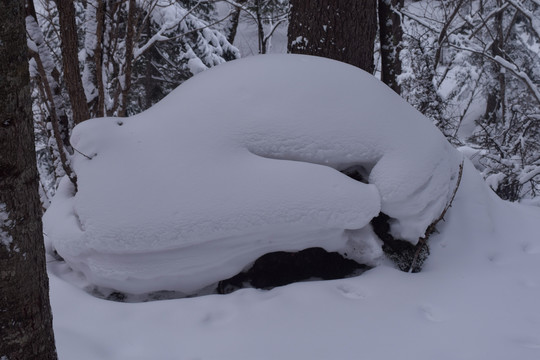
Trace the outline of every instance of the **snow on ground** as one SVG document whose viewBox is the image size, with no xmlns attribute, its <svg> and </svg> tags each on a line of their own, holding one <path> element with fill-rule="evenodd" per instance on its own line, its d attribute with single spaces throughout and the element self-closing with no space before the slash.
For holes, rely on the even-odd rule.
<svg viewBox="0 0 540 360">
<path fill-rule="evenodd" d="M 45 230 L 54 248 L 75 269 L 83 273 L 91 284 L 133 294 L 164 290 L 191 294 L 237 273 L 260 256 L 271 251 L 296 250 L 319 246 L 329 251 L 351 252 L 354 247 L 363 261 L 375 262 L 381 251 L 365 256 L 373 247 L 373 241 L 362 236 L 370 220 L 382 210 L 394 219 L 392 229 L 395 235 L 415 243 L 430 223 L 440 215 L 455 189 L 461 156 L 429 121 L 388 88 L 370 75 L 352 66 L 326 59 L 295 55 L 271 55 L 235 61 L 203 73 L 184 83 L 152 109 L 127 119 L 107 118 L 86 121 L 75 128 L 71 142 L 78 151 L 72 161 L 78 180 L 78 191 L 74 196 L 71 184 L 65 178 L 44 218 Z M 356 181 L 338 172 L 353 166 L 362 167 L 369 185 Z"/>
<path fill-rule="evenodd" d="M 355 278 L 331 281 L 298 283 L 268 291 L 246 289 L 230 294 L 132 304 L 120 303 L 97 299 L 50 273 L 54 326 L 60 359 L 95 360 L 159 359 L 242 360 L 306 359 L 375 360 L 406 359 L 429 360 L 505 360 L 510 359 L 535 360 L 540 358 L 540 314 L 538 307 L 540 296 L 540 254 L 539 227 L 540 209 L 507 203 L 496 199 L 470 164 L 466 163 L 461 186 L 439 234 L 434 235 L 431 242 L 432 251 L 423 272 L 415 274 L 404 273 L 386 266 L 380 266 Z"/>
<path fill-rule="evenodd" d="M 236 360 L 304 359 L 533 360 L 540 359 L 540 224 L 540 209 L 502 202 L 490 191 L 470 162 L 465 162 L 462 181 L 451 208 L 430 240 L 431 254 L 420 274 L 403 273 L 383 263 L 355 278 L 298 283 L 268 291 L 245 289 L 230 294 L 138 303 L 119 303 L 95 298 L 80 288 L 95 276 L 89 268 L 101 260 L 97 270 L 110 270 L 112 277 L 134 272 L 136 261 L 152 279 L 123 279 L 140 290 L 153 282 L 169 283 L 162 271 L 186 271 L 201 285 L 206 272 L 221 273 L 242 263 L 234 252 L 256 254 L 259 248 L 306 246 L 314 242 L 335 248 L 344 247 L 343 229 L 365 229 L 369 217 L 379 209 L 416 211 L 426 205 L 429 195 L 446 199 L 455 185 L 455 170 L 461 158 L 424 119 L 404 105 L 399 98 L 351 67 L 313 58 L 279 56 L 234 62 L 198 75 L 154 108 L 140 116 L 123 120 L 105 119 L 90 121 L 77 128 L 74 138 L 77 149 L 93 159 L 78 156 L 73 161 L 80 180 L 80 190 L 74 198 L 68 183 L 64 182 L 45 218 L 49 250 L 52 244 L 89 278 L 48 256 L 54 326 L 60 359 L 95 360 L 167 359 Z M 357 183 L 321 163 L 340 169 L 359 162 L 371 170 L 369 185 Z M 181 254 L 184 250 L 200 264 L 176 268 L 170 264 L 193 260 Z M 395 194 L 383 185 L 391 179 L 400 188 Z M 412 229 L 419 224 L 403 216 L 401 223 Z M 285 214 L 269 211 L 281 203 Z M 212 236 L 216 227 L 226 238 Z M 212 267 L 206 260 L 224 261 Z M 267 86 L 255 86 L 263 77 Z M 245 245 L 254 239 L 260 242 L 253 246 Z M 419 201 L 408 209 L 411 200 Z"/>
</svg>

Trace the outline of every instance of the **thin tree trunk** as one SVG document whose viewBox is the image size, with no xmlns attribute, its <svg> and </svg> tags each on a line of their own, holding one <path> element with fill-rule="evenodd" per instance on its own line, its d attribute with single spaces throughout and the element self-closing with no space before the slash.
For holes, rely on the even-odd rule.
<svg viewBox="0 0 540 360">
<path fill-rule="evenodd" d="M 29 38 L 35 42 L 38 49 L 38 55 L 40 60 L 43 65 L 44 71 L 46 75 L 42 80 L 47 82 L 50 89 L 51 94 L 46 96 L 52 109 L 56 114 L 58 122 L 58 126 L 63 145 L 68 153 L 72 154 L 72 148 L 70 142 L 70 130 L 65 101 L 62 96 L 62 89 L 60 85 L 60 73 L 55 64 L 52 55 L 48 46 L 45 42 L 44 37 L 38 22 L 33 0 L 27 0 L 26 6 L 27 26 L 31 20 L 34 30 L 31 34 L 29 27 L 27 30 Z"/>
<path fill-rule="evenodd" d="M 377 0 L 290 0 L 291 7 L 288 38 L 288 52 L 293 53 L 315 55 L 329 58 L 352 64 L 373 74 L 374 68 L 374 43 L 377 27 Z"/>
<path fill-rule="evenodd" d="M 96 37 L 97 44 L 94 53 L 94 60 L 96 65 L 96 69 L 98 96 L 98 101 L 97 108 L 96 117 L 101 117 L 105 116 L 105 91 L 103 75 L 103 43 L 105 23 L 106 3 L 102 0 L 97 0 L 98 7 L 96 13 L 97 22 Z"/>
<path fill-rule="evenodd" d="M 62 43 L 62 59 L 64 70 L 64 76 L 72 108 L 74 122 L 77 124 L 89 118 L 90 118 L 88 106 L 83 86 L 80 75 L 80 70 L 78 58 L 78 46 L 74 4 L 72 0 L 56 0 L 59 15 L 60 35 Z"/>
<path fill-rule="evenodd" d="M 403 34 L 400 16 L 393 11 L 393 8 L 403 8 L 404 0 L 378 0 L 378 8 L 380 36 L 381 66 L 381 80 L 400 95 L 401 91 L 397 78 L 401 73 L 401 62 L 400 58 L 401 44 Z"/>
<path fill-rule="evenodd" d="M 504 19 L 503 15 L 504 11 L 500 11 L 495 17 L 496 21 L 497 31 L 497 47 L 496 47 L 498 53 L 493 55 L 498 56 L 505 58 L 507 58 L 503 50 L 505 44 L 504 27 L 503 23 Z M 501 111 L 501 118 L 504 123 L 506 116 L 506 80 L 505 73 L 499 65 L 498 68 L 499 96 L 499 100 Z M 502 6 L 502 0 L 497 0 L 497 6 L 500 7 Z"/>
<path fill-rule="evenodd" d="M 0 12 L 4 16 L 0 30 L 0 289 L 0 322 L 1 326 L 0 359 L 26 359 L 47 360 L 57 359 L 52 328 L 52 318 L 48 295 L 48 281 L 46 272 L 41 217 L 41 210 L 38 191 L 38 178 L 35 154 L 26 42 L 24 1 L 0 0 Z"/>
<path fill-rule="evenodd" d="M 76 188 L 77 182 L 76 176 L 68 162 L 69 149 L 71 149 L 68 139 L 62 137 L 60 120 L 57 112 L 57 108 L 63 105 L 54 95 L 49 80 L 54 69 L 52 58 L 46 58 L 47 70 L 40 54 L 46 47 L 43 42 L 43 35 L 36 32 L 40 31 L 33 2 L 31 0 L 27 2 L 26 10 L 27 18 L 27 27 L 32 30 L 29 33 L 29 38 L 35 42 L 39 52 L 30 51 L 31 55 L 35 60 L 43 91 L 47 99 L 53 138 L 56 144 L 58 154 L 63 171 L 68 177 Z M 59 86 L 56 82 L 55 86 Z"/>
<path fill-rule="evenodd" d="M 65 149 L 60 130 L 60 124 L 53 102 L 49 101 L 48 102 L 53 105 L 48 108 L 51 120 L 52 134 L 56 144 L 59 158 L 63 170 L 75 187 L 77 186 L 77 178 L 70 165 L 69 165 L 67 152 Z M 48 99 L 52 99 L 52 93 L 45 71 L 43 64 L 38 54 L 32 51 L 31 53 L 36 62 L 37 66 L 38 72 L 42 80 L 43 91 Z"/>
<path fill-rule="evenodd" d="M 264 31 L 263 23 L 261 13 L 261 9 L 260 0 L 256 0 L 255 4 L 256 10 L 256 17 L 258 33 L 258 40 L 259 54 L 266 54 L 266 43 L 264 39 L 265 36 Z"/>
<path fill-rule="evenodd" d="M 230 24 L 228 29 L 227 40 L 230 44 L 233 44 L 236 36 L 241 12 L 241 8 L 240 7 L 236 7 L 233 14 L 231 18 Z M 241 0 L 237 2 L 239 3 L 243 3 L 243 1 Z"/>
<path fill-rule="evenodd" d="M 506 80 L 504 72 L 499 64 L 493 64 L 493 71 L 497 79 L 497 86 L 493 86 L 488 95 L 486 103 L 486 108 L 484 116 L 488 123 L 495 123 L 499 121 L 498 111 L 501 110 L 500 119 L 504 122 L 506 111 Z M 495 32 L 496 36 L 491 47 L 491 52 L 494 58 L 495 57 L 499 56 L 506 59 L 506 57 L 503 51 L 504 45 L 503 15 L 503 11 L 499 11 L 495 16 Z M 497 0 L 497 5 L 498 7 L 502 6 L 502 0 Z"/>
<path fill-rule="evenodd" d="M 123 84 L 121 81 L 121 106 L 117 116 L 123 117 L 127 116 L 127 110 L 129 97 L 129 93 L 131 86 L 134 40 L 134 32 L 136 8 L 135 0 L 129 0 L 129 4 L 126 34 L 126 49 L 124 70 L 123 79 Z"/>
<path fill-rule="evenodd" d="M 85 43 L 84 45 L 86 56 L 84 63 L 83 80 L 89 110 L 91 117 L 100 117 L 104 116 L 104 89 L 102 69 L 102 50 L 104 19 L 104 2 L 101 0 L 89 0 L 86 4 L 86 9 L 85 20 L 86 24 L 85 33 Z"/>
<path fill-rule="evenodd" d="M 145 110 L 149 108 L 153 105 L 152 98 L 153 100 L 154 89 L 156 88 L 156 84 L 153 78 L 154 71 L 155 71 L 153 63 L 155 48 L 152 47 L 152 49 L 150 49 L 142 55 L 144 59 L 145 63 L 145 75 L 143 84 L 144 88 L 144 96 L 143 109 Z M 144 26 L 145 26 L 146 39 L 150 39 L 152 35 L 152 32 L 150 19 L 146 19 Z"/>
</svg>

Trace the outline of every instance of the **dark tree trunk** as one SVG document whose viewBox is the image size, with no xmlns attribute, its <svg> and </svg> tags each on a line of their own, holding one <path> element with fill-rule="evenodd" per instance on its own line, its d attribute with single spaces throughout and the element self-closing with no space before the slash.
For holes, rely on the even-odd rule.
<svg viewBox="0 0 540 360">
<path fill-rule="evenodd" d="M 400 58 L 401 44 L 403 34 L 400 17 L 393 10 L 393 8 L 402 8 L 405 0 L 378 0 L 378 8 L 380 36 L 381 66 L 381 80 L 400 95 L 401 89 L 396 78 L 401 74 L 401 62 Z"/>
<path fill-rule="evenodd" d="M 80 70 L 78 56 L 78 43 L 75 19 L 75 10 L 72 0 L 56 0 L 59 15 L 60 35 L 62 43 L 62 59 L 64 70 L 64 76 L 72 108 L 74 122 L 77 124 L 89 118 L 90 118 L 88 106 L 83 86 L 80 75 Z"/>
<path fill-rule="evenodd" d="M 128 115 L 127 110 L 129 102 L 129 93 L 131 86 L 132 68 L 134 43 L 135 39 L 134 38 L 135 34 L 134 29 L 135 24 L 136 6 L 135 0 L 129 0 L 129 5 L 127 22 L 126 27 L 126 51 L 125 58 L 124 77 L 124 81 L 121 85 L 121 106 L 117 116 L 124 117 Z"/>
<path fill-rule="evenodd" d="M 241 12 L 241 8 L 240 7 L 236 7 L 233 11 L 234 11 L 231 17 L 231 19 L 228 28 L 227 41 L 231 44 L 233 44 L 236 37 L 238 25 L 239 25 L 240 16 Z M 236 2 L 240 3 L 244 2 L 241 0 Z"/>
<path fill-rule="evenodd" d="M 506 84 L 504 72 L 499 64 L 492 64 L 492 70 L 494 75 L 497 79 L 497 84 L 492 86 L 488 95 L 486 103 L 486 109 L 484 115 L 484 117 L 488 123 L 495 123 L 499 121 L 504 121 L 506 113 Z M 499 11 L 495 16 L 495 31 L 496 36 L 491 46 L 491 55 L 495 57 L 499 56 L 505 58 L 507 58 L 503 50 L 505 46 L 503 24 L 503 11 Z M 497 6 L 502 7 L 502 0 L 497 0 Z"/>
<path fill-rule="evenodd" d="M 96 11 L 97 23 L 97 27 L 96 42 L 97 44 L 94 55 L 94 59 L 96 64 L 97 84 L 98 94 L 98 110 L 96 114 L 97 117 L 101 117 L 105 116 L 105 87 L 102 74 L 103 70 L 102 61 L 103 63 L 103 47 L 102 47 L 104 32 L 105 22 L 106 4 L 103 0 L 98 0 L 98 7 Z"/>
<path fill-rule="evenodd" d="M 255 9 L 257 25 L 258 33 L 258 42 L 259 54 L 266 54 L 267 49 L 266 48 L 266 44 L 262 18 L 260 0 L 255 0 Z"/>
<path fill-rule="evenodd" d="M 48 281 L 46 272 L 41 217 L 41 210 L 38 193 L 38 179 L 34 143 L 25 28 L 24 23 L 25 12 L 24 1 L 0 0 L 0 13 L 4 16 L 0 30 L 0 289 L 0 358 L 13 360 L 18 359 L 37 359 L 41 360 L 56 359 L 56 354 L 52 329 L 52 318 L 48 295 Z"/>
<path fill-rule="evenodd" d="M 291 7 L 288 34 L 288 51 L 292 53 L 314 55 L 330 58 L 351 64 L 373 73 L 374 67 L 374 43 L 377 27 L 377 17 L 376 0 L 290 0 Z"/>
<path fill-rule="evenodd" d="M 95 93 L 91 94 L 87 99 L 89 112 L 91 117 L 101 117 L 105 116 L 104 107 L 105 98 L 103 76 L 103 42 L 105 15 L 105 2 L 102 0 L 97 0 L 96 3 L 86 3 L 86 21 L 93 26 L 87 25 L 85 44 L 86 52 L 85 67 L 83 79 L 86 77 L 86 81 L 91 82 L 94 88 Z M 89 38 L 91 40 L 89 45 L 88 43 Z"/>
</svg>

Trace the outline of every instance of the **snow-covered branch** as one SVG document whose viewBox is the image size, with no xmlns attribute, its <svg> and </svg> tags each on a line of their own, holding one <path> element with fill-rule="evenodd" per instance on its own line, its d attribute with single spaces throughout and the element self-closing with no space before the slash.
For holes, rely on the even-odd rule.
<svg viewBox="0 0 540 360">
<path fill-rule="evenodd" d="M 431 24 L 424 19 L 421 18 L 415 14 L 411 12 L 404 9 L 399 9 L 401 10 L 395 10 L 397 11 L 404 16 L 405 16 L 410 19 L 413 20 L 424 27 L 434 32 L 439 33 L 439 29 L 436 28 Z"/>
<path fill-rule="evenodd" d="M 521 1 L 511 0 L 507 0 L 509 4 L 510 4 L 520 12 L 526 17 L 529 19 L 531 26 L 532 29 L 535 33 L 539 40 L 540 40 L 540 18 L 532 12 L 526 9 Z M 535 1 L 535 2 L 539 7 L 540 5 L 540 0 Z"/>
<path fill-rule="evenodd" d="M 134 52 L 134 59 L 138 58 L 152 46 L 157 42 L 172 40 L 163 34 L 174 29 L 178 26 L 182 19 L 178 19 L 176 20 L 167 22 L 163 24 L 160 30 L 155 34 L 142 46 L 137 48 Z"/>
<path fill-rule="evenodd" d="M 528 75 L 524 72 L 516 65 L 505 59 L 500 56 L 493 56 L 489 55 L 485 49 L 476 49 L 460 45 L 452 44 L 448 45 L 459 50 L 467 51 L 473 53 L 480 55 L 508 70 L 516 76 L 520 80 L 524 83 L 538 104 L 540 105 L 540 91 L 537 85 L 532 81 Z"/>
</svg>

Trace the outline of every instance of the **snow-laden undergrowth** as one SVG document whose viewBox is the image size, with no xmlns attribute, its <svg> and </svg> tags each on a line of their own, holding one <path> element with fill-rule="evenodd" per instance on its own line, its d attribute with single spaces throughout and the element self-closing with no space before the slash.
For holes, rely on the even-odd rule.
<svg viewBox="0 0 540 360">
<path fill-rule="evenodd" d="M 163 290 L 179 291 L 190 294 L 237 273 L 262 254 L 279 250 L 299 250 L 314 246 L 344 253 L 363 262 L 375 262 L 382 252 L 368 227 L 369 221 L 381 211 L 393 218 L 392 231 L 395 236 L 415 243 L 434 219 L 438 218 L 454 191 L 461 157 L 429 121 L 372 76 L 354 67 L 326 59 L 305 56 L 275 55 L 235 61 L 197 75 L 146 112 L 126 119 L 106 118 L 86 121 L 75 128 L 71 141 L 77 152 L 72 161 L 79 180 L 76 195 L 68 180 L 63 181 L 45 217 L 46 233 L 51 244 L 73 269 L 82 272 L 91 284 L 134 294 Z M 339 172 L 353 166 L 360 169 L 370 184 L 355 181 Z"/>
</svg>

